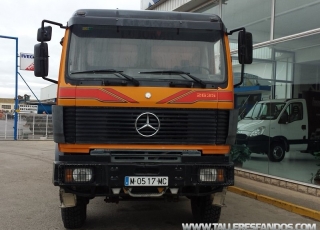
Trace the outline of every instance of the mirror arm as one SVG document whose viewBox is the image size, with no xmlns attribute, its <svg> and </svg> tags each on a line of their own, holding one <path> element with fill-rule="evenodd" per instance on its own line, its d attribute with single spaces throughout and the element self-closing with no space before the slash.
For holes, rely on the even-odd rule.
<svg viewBox="0 0 320 230">
<path fill-rule="evenodd" d="M 45 80 L 56 84 L 58 84 L 58 81 L 48 78 L 44 77 L 41 77 Z"/>
<path fill-rule="evenodd" d="M 68 26 L 63 26 L 63 24 L 48 20 L 43 20 L 41 26 L 42 24 L 42 30 L 44 28 L 44 24 L 45 22 L 51 24 L 59 26 L 61 28 L 66 29 L 67 27 Z"/>
<path fill-rule="evenodd" d="M 244 80 L 244 64 L 241 64 L 241 71 L 240 82 L 234 85 L 234 87 L 240 86 L 243 82 Z"/>
<path fill-rule="evenodd" d="M 227 35 L 232 35 L 234 32 L 243 31 L 245 35 L 245 33 L 246 31 L 244 27 L 240 27 L 242 28 L 239 28 L 232 30 L 228 32 L 227 31 Z"/>
<path fill-rule="evenodd" d="M 48 20 L 43 20 L 41 24 L 41 30 L 42 34 L 46 33 L 44 29 L 44 23 L 47 23 L 59 26 L 61 28 L 66 29 L 67 27 L 68 26 L 63 26 L 63 24 Z M 45 80 L 51 82 L 55 84 L 58 84 L 58 81 L 51 79 L 50 78 L 42 77 Z M 43 37 L 45 36 L 41 36 L 41 44 L 45 43 L 43 41 Z"/>
<path fill-rule="evenodd" d="M 63 24 L 48 20 L 42 20 L 41 27 L 42 36 L 41 37 L 41 43 L 43 43 L 43 36 L 44 38 L 43 34 L 45 34 L 44 25 L 44 23 L 47 23 L 59 26 L 61 28 L 66 29 L 67 27 L 68 26 L 63 26 Z"/>
</svg>

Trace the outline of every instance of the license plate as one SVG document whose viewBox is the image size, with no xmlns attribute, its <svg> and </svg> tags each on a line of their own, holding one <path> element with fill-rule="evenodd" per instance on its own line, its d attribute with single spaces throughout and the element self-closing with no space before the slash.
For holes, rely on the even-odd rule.
<svg viewBox="0 0 320 230">
<path fill-rule="evenodd" d="M 124 184 L 125 182 L 125 186 L 168 186 L 168 177 L 142 177 L 130 176 L 126 176 L 125 179 Z"/>
</svg>

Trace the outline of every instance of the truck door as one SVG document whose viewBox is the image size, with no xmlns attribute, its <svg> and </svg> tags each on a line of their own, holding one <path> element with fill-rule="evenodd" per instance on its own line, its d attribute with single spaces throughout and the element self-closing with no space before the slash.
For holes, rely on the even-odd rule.
<svg viewBox="0 0 320 230">
<path fill-rule="evenodd" d="M 290 150 L 306 150 L 307 148 L 307 139 L 308 131 L 307 129 L 308 125 L 308 121 L 307 116 L 303 116 L 304 114 L 303 108 L 303 103 L 299 102 L 293 102 L 289 104 L 288 104 L 282 114 L 286 113 L 287 118 L 287 122 L 283 124 L 278 124 L 280 125 L 281 135 L 282 136 L 286 137 L 290 146 Z"/>
</svg>

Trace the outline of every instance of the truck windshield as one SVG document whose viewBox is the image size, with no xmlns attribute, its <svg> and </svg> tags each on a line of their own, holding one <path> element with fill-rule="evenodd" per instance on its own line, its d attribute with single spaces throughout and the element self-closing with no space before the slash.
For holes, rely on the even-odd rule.
<svg viewBox="0 0 320 230">
<path fill-rule="evenodd" d="M 278 102 L 276 103 L 272 103 L 269 102 L 265 103 L 256 103 L 253 107 L 247 114 L 244 119 L 263 120 L 272 120 L 277 119 L 281 111 L 285 105 L 285 103 Z"/>
<path fill-rule="evenodd" d="M 71 35 L 69 47 L 67 66 L 68 66 L 68 77 L 72 79 L 113 78 L 121 78 L 120 74 L 107 74 L 102 70 L 111 69 L 124 74 L 140 81 L 162 81 L 176 79 L 184 81 L 192 81 L 191 78 L 182 74 L 170 74 L 170 71 L 179 71 L 187 73 L 205 82 L 222 83 L 226 81 L 226 72 L 224 48 L 222 31 L 166 28 L 127 27 L 74 25 L 71 29 Z M 161 71 L 163 74 L 154 74 L 153 71 Z"/>
</svg>

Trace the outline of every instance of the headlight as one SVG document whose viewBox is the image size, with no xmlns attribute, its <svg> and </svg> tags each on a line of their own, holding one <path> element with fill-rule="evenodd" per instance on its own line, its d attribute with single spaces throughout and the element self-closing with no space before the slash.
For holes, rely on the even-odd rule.
<svg viewBox="0 0 320 230">
<path fill-rule="evenodd" d="M 200 182 L 213 182 L 220 181 L 218 182 L 224 181 L 224 170 L 222 169 L 206 168 L 202 168 L 201 170 L 200 168 L 199 176 Z"/>
<path fill-rule="evenodd" d="M 89 182 L 91 181 L 93 176 L 92 169 L 90 168 L 71 168 L 73 169 L 68 168 L 66 169 L 65 170 L 65 182 L 69 183 L 76 182 Z"/>
<path fill-rule="evenodd" d="M 259 136 L 257 135 L 262 135 L 265 129 L 265 127 L 263 126 L 261 127 L 260 127 L 256 129 L 251 132 L 250 137 Z"/>
</svg>

